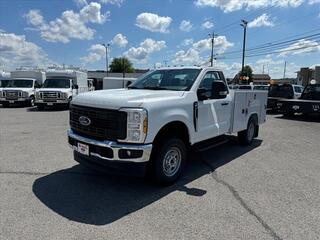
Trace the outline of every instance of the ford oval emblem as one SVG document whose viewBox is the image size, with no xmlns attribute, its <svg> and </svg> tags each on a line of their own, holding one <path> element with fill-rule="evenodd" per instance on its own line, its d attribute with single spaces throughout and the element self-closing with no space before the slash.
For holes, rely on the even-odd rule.
<svg viewBox="0 0 320 240">
<path fill-rule="evenodd" d="M 89 126 L 91 123 L 91 121 L 88 117 L 84 116 L 80 116 L 79 119 L 79 123 L 84 126 Z"/>
</svg>

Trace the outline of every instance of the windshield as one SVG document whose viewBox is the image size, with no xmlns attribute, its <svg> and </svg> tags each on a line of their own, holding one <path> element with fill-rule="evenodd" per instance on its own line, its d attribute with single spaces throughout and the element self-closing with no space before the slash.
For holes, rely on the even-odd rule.
<svg viewBox="0 0 320 240">
<path fill-rule="evenodd" d="M 306 87 L 302 94 L 301 99 L 316 100 L 320 100 L 320 84 L 313 84 L 315 85 L 310 85 L 306 86 Z"/>
<path fill-rule="evenodd" d="M 294 95 L 292 86 L 288 84 L 285 84 L 281 85 L 272 85 L 270 86 L 268 96 L 271 97 L 275 97 L 286 98 L 288 99 L 293 98 Z"/>
<path fill-rule="evenodd" d="M 70 88 L 70 79 L 46 79 L 44 83 L 42 88 Z"/>
<path fill-rule="evenodd" d="M 202 69 L 172 69 L 170 70 L 166 69 L 164 70 L 156 70 L 142 77 L 127 88 L 132 89 L 142 89 L 163 90 L 185 91 L 190 89 L 201 70 Z"/>
<path fill-rule="evenodd" d="M 8 85 L 9 81 L 10 80 L 0 80 L 0 87 L 4 88 Z"/>
<path fill-rule="evenodd" d="M 8 80 L 8 82 L 6 88 L 32 88 L 33 86 L 33 80 L 26 80 L 21 79 L 17 80 Z"/>
</svg>

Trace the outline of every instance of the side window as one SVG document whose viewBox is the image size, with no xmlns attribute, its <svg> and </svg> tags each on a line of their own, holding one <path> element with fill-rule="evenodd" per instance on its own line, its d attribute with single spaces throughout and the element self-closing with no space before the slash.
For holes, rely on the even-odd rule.
<svg viewBox="0 0 320 240">
<path fill-rule="evenodd" d="M 212 97 L 212 84 L 214 81 L 221 80 L 220 76 L 218 72 L 207 72 L 200 83 L 199 88 L 199 89 L 203 89 L 204 93 L 205 96 L 209 99 L 213 98 Z"/>
<path fill-rule="evenodd" d="M 301 88 L 297 86 L 294 87 L 296 93 L 301 93 Z"/>
</svg>

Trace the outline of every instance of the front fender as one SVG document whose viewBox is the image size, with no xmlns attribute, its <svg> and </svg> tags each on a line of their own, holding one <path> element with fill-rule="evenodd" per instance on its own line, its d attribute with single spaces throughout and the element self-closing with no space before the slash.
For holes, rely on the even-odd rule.
<svg viewBox="0 0 320 240">
<path fill-rule="evenodd" d="M 178 122 L 176 121 L 183 123 L 187 127 L 190 138 L 190 142 L 192 143 L 192 138 L 194 130 L 193 127 L 193 123 L 192 114 L 189 113 L 189 109 L 179 108 L 168 108 L 160 110 L 159 109 L 155 109 L 151 111 L 148 111 L 148 132 L 147 137 L 145 141 L 147 143 L 152 143 L 158 133 L 163 127 L 172 122 Z"/>
</svg>

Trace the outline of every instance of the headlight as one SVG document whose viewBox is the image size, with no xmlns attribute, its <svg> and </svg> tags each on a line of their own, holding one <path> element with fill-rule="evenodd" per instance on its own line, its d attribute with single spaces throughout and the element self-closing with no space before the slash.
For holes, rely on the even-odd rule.
<svg viewBox="0 0 320 240">
<path fill-rule="evenodd" d="M 147 111 L 144 109 L 124 108 L 119 111 L 123 111 L 127 113 L 127 138 L 124 140 L 118 140 L 122 142 L 139 143 L 143 143 L 145 140 L 147 134 L 148 126 L 148 120 Z"/>
<path fill-rule="evenodd" d="M 36 92 L 36 98 L 39 99 L 41 98 L 41 96 L 40 92 Z"/>
<path fill-rule="evenodd" d="M 24 92 L 24 90 L 21 94 L 21 97 L 26 98 L 27 98 L 29 94 L 27 93 L 29 92 Z"/>
</svg>

